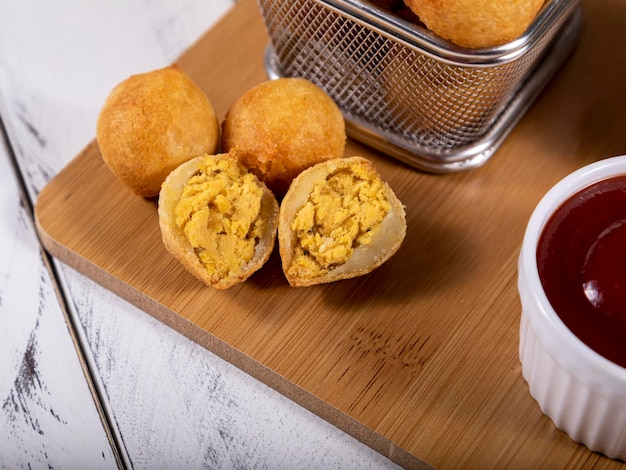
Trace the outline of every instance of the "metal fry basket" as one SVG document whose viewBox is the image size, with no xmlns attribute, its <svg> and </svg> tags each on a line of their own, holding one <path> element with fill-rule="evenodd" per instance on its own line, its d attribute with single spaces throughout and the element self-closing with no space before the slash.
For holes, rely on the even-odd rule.
<svg viewBox="0 0 626 470">
<path fill-rule="evenodd" d="M 258 0 L 271 41 L 266 50 L 265 67 L 270 78 L 294 76 L 307 78 L 325 90 L 343 111 L 349 136 L 421 170 L 439 173 L 458 171 L 478 167 L 489 159 L 572 50 L 582 22 L 580 0 L 548 0 L 524 35 L 511 43 L 492 48 L 464 49 L 443 40 L 426 29 L 366 0 Z"/>
</svg>

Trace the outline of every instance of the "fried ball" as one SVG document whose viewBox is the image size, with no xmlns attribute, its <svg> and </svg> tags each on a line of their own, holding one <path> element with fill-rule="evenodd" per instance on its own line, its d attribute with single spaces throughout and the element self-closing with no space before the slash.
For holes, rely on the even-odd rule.
<svg viewBox="0 0 626 470">
<path fill-rule="evenodd" d="M 323 90 L 308 80 L 300 78 L 281 78 L 264 82 L 250 89 L 234 102 L 225 116 L 222 129 L 222 147 L 224 152 L 237 147 L 241 155 L 242 163 L 261 179 L 279 198 L 285 194 L 293 178 L 306 168 L 325 160 L 342 157 L 345 149 L 346 141 L 345 123 L 339 107 Z"/>
<path fill-rule="evenodd" d="M 278 229 L 279 247 L 284 274 L 291 286 L 307 286 L 360 276 L 369 273 L 387 261 L 399 248 L 406 234 L 406 221 L 404 208 L 389 186 L 381 178 L 370 161 L 364 158 L 356 156 L 322 162 L 304 171 L 296 177 L 281 204 Z"/>
<path fill-rule="evenodd" d="M 219 144 L 220 126 L 212 104 L 204 93 L 180 67 L 175 65 L 131 76 L 116 86 L 107 98 L 97 120 L 96 136 L 104 162 L 115 176 L 135 193 L 145 198 L 157 195 L 166 176 L 182 163 L 200 155 L 215 153 Z"/>
<path fill-rule="evenodd" d="M 197 157 L 182 164 L 168 175 L 160 192 L 158 204 L 159 223 L 163 242 L 168 251 L 191 273 L 207 285 L 220 289 L 225 289 L 244 281 L 265 264 L 273 249 L 276 237 L 279 207 L 275 196 L 258 178 L 242 166 L 234 153 Z"/>
<path fill-rule="evenodd" d="M 513 1 L 491 0 L 405 0 L 405 2 L 426 26 L 434 33 L 460 46 L 470 48 L 480 48 L 498 46 L 518 38 L 523 34 L 535 18 L 545 0 L 519 0 Z"/>
</svg>

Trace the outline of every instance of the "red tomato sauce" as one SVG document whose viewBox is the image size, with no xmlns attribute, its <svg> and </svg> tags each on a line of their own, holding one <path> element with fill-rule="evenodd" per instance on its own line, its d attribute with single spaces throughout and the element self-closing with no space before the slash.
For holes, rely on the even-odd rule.
<svg viewBox="0 0 626 470">
<path fill-rule="evenodd" d="M 626 175 L 608 179 L 586 187 L 568 200 L 556 211 L 547 223 L 540 238 L 537 251 L 537 259 L 540 278 L 549 301 L 562 320 L 573 333 L 596 352 L 622 367 L 626 367 Z"/>
</svg>

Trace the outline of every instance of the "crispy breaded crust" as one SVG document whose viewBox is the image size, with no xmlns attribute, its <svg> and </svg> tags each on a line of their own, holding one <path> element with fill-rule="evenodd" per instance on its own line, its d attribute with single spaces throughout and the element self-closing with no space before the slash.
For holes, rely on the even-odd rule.
<svg viewBox="0 0 626 470">
<path fill-rule="evenodd" d="M 203 154 L 214 154 L 219 143 L 220 127 L 213 106 L 200 88 L 176 65 L 132 76 L 117 85 L 106 99 L 97 121 L 96 137 L 105 163 L 115 176 L 139 196 L 150 197 L 158 194 L 162 183 L 171 171 L 185 161 Z"/>
<path fill-rule="evenodd" d="M 427 27 L 436 34 L 460 46 L 470 48 L 483 48 L 501 45 L 520 37 L 526 30 L 534 19 L 545 0 L 405 0 L 405 2 Z"/>
<path fill-rule="evenodd" d="M 341 111 L 332 99 L 320 88 L 308 80 L 300 78 L 282 78 L 264 82 L 250 89 L 234 102 L 227 113 L 222 128 L 222 149 L 225 153 L 234 148 L 238 149 L 242 163 L 269 187 L 278 198 L 285 194 L 293 178 L 303 170 L 319 162 L 343 156 L 346 142 L 345 123 Z"/>
</svg>

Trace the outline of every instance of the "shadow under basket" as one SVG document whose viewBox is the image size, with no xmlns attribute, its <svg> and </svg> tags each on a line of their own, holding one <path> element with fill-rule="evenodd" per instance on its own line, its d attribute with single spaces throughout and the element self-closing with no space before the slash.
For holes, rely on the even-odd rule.
<svg viewBox="0 0 626 470">
<path fill-rule="evenodd" d="M 300 77 L 307 78 L 325 90 L 340 107 L 344 115 L 348 136 L 418 169 L 435 173 L 454 172 L 478 167 L 488 161 L 573 49 L 582 25 L 582 8 L 578 0 L 551 0 L 546 3 L 524 35 L 514 41 L 498 47 L 475 49 L 461 48 L 441 39 L 422 26 L 407 21 L 367 0 L 258 0 L 270 40 L 265 57 L 265 67 L 269 78 Z"/>
</svg>

